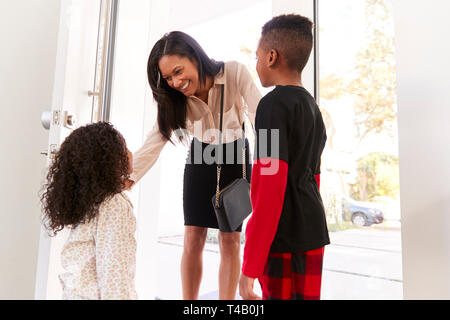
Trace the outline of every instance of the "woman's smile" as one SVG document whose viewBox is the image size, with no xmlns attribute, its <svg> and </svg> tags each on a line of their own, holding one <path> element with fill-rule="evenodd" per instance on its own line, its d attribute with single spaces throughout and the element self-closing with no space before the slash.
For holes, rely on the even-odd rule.
<svg viewBox="0 0 450 320">
<path fill-rule="evenodd" d="M 179 89 L 183 91 L 187 89 L 190 83 L 190 80 L 188 80 L 185 84 L 185 85 L 179 88 Z"/>
</svg>

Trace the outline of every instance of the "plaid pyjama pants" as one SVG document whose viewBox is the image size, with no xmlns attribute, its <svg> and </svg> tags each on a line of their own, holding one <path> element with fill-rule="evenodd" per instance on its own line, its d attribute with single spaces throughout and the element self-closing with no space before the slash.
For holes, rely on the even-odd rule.
<svg viewBox="0 0 450 320">
<path fill-rule="evenodd" d="M 263 275 L 259 279 L 261 286 L 264 300 L 320 300 L 324 247 L 317 249 L 304 252 L 292 253 L 281 253 L 271 252 L 265 267 Z"/>
</svg>

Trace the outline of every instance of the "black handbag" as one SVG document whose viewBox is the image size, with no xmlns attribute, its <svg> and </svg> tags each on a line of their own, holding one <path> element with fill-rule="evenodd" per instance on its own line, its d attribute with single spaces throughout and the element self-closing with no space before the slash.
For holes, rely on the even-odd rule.
<svg viewBox="0 0 450 320">
<path fill-rule="evenodd" d="M 250 214 L 252 211 L 250 196 L 250 185 L 246 178 L 245 144 L 245 134 L 243 129 L 243 138 L 244 141 L 242 153 L 243 161 L 243 177 L 235 180 L 230 184 L 221 190 L 219 186 L 221 171 L 221 164 L 217 163 L 217 184 L 216 193 L 212 198 L 212 202 L 217 219 L 220 231 L 225 232 L 234 232 Z M 224 85 L 221 85 L 220 125 L 219 152 L 221 152 L 222 144 L 223 108 Z"/>
</svg>

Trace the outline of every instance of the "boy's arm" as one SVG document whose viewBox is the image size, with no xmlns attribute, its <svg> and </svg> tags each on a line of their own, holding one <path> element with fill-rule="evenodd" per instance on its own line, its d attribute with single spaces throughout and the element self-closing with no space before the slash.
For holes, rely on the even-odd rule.
<svg viewBox="0 0 450 320">
<path fill-rule="evenodd" d="M 246 241 L 244 249 L 244 254 L 242 272 L 245 276 L 252 278 L 257 278 L 261 276 L 269 254 L 270 248 L 276 233 L 283 206 L 286 186 L 287 182 L 288 164 L 282 160 L 269 158 L 255 160 L 253 165 L 251 193 L 253 212 L 246 226 Z M 275 174 L 263 174 L 277 169 Z"/>
<path fill-rule="evenodd" d="M 253 165 L 252 180 L 251 190 L 253 213 L 247 224 L 246 231 L 246 243 L 244 249 L 244 255 L 242 273 L 246 276 L 252 278 L 257 278 L 262 275 L 278 225 L 282 210 L 287 179 L 288 168 L 288 164 L 282 160 L 268 158 L 256 160 Z M 275 167 L 279 167 L 278 173 L 274 175 L 262 175 L 261 172 Z M 320 173 L 314 176 L 320 189 Z"/>
<path fill-rule="evenodd" d="M 242 271 L 243 275 L 252 278 L 257 278 L 262 274 L 271 246 L 276 234 L 283 207 L 288 174 L 289 142 L 290 123 L 292 119 L 287 108 L 279 103 L 277 96 L 272 93 L 264 97 L 259 104 L 255 122 L 256 130 L 255 159 L 253 168 L 251 190 L 253 213 L 247 224 L 246 231 L 246 243 L 244 249 L 244 255 Z"/>
</svg>

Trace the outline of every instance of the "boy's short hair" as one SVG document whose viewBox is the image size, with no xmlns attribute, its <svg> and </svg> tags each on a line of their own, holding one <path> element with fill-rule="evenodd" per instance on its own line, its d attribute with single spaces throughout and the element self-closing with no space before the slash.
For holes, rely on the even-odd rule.
<svg viewBox="0 0 450 320">
<path fill-rule="evenodd" d="M 264 25 L 262 29 L 262 33 L 260 41 L 260 46 L 267 51 L 273 49 L 277 50 L 286 60 L 289 67 L 299 72 L 302 72 L 307 63 L 313 47 L 313 35 L 312 30 L 313 24 L 311 20 L 303 16 L 295 14 L 289 14 L 287 15 L 281 15 L 273 18 Z"/>
</svg>

